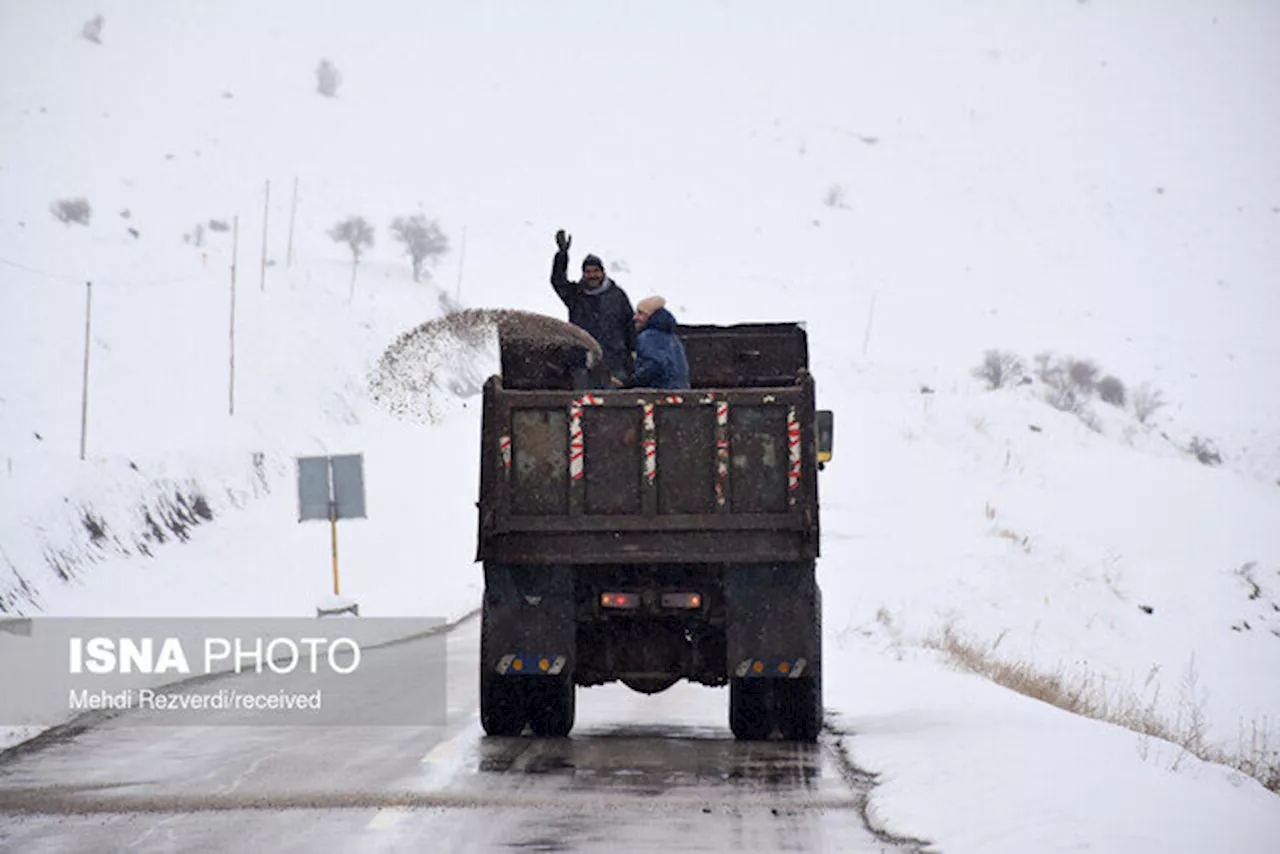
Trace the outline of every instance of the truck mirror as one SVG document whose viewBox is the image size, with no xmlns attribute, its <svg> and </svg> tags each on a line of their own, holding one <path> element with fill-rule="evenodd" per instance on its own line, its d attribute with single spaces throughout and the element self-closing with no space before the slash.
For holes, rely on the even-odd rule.
<svg viewBox="0 0 1280 854">
<path fill-rule="evenodd" d="M 820 468 L 832 459 L 833 453 L 834 427 L 834 412 L 827 410 L 816 411 L 815 425 L 816 429 L 818 462 Z"/>
</svg>

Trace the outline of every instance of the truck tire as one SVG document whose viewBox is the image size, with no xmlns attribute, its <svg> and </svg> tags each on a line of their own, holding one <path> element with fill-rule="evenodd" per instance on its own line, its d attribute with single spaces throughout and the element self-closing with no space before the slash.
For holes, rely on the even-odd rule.
<svg viewBox="0 0 1280 854">
<path fill-rule="evenodd" d="M 760 678 L 747 678 L 735 677 L 730 680 L 730 727 L 735 737 L 740 740 L 765 740 L 771 735 L 775 722 L 772 684 L 775 680 Z"/>
<path fill-rule="evenodd" d="M 493 621 L 490 604 L 487 600 L 483 604 L 481 630 L 480 691 L 480 713 L 482 726 L 486 734 L 493 736 L 518 736 L 523 731 L 526 721 L 526 698 L 518 677 L 505 676 L 490 669 L 494 654 L 490 649 L 492 641 Z"/>
<path fill-rule="evenodd" d="M 484 674 L 481 678 L 480 702 L 481 722 L 485 733 L 492 736 L 517 736 L 522 733 L 526 720 L 526 697 L 518 678 L 509 678 L 496 675 Z"/>
<path fill-rule="evenodd" d="M 566 737 L 572 729 L 575 716 L 575 686 L 571 680 L 551 678 L 538 678 L 538 681 L 529 686 L 530 692 L 528 712 L 529 722 L 534 734 L 543 737 Z"/>
</svg>

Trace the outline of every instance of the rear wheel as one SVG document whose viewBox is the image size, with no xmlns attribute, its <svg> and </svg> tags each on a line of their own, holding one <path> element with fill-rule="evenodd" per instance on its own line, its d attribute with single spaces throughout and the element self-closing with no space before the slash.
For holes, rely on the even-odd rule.
<svg viewBox="0 0 1280 854">
<path fill-rule="evenodd" d="M 774 727 L 772 679 L 763 678 L 748 678 L 733 677 L 730 682 L 730 727 L 735 737 L 741 740 L 763 740 L 768 738 Z"/>
<path fill-rule="evenodd" d="M 547 737 L 566 737 L 573 727 L 575 715 L 575 686 L 571 680 L 558 678 L 538 677 L 536 682 L 529 684 L 529 723 L 535 735 Z"/>
</svg>

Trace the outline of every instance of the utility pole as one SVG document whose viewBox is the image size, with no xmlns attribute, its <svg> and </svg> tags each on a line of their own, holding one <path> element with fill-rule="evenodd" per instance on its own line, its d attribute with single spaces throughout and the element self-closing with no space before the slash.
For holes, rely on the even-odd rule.
<svg viewBox="0 0 1280 854">
<path fill-rule="evenodd" d="M 233 220 L 233 254 L 230 272 L 230 322 L 229 333 L 230 351 L 229 396 L 229 414 L 233 416 L 235 412 L 235 330 L 236 308 L 236 284 L 238 249 L 238 215 Z"/>
<path fill-rule="evenodd" d="M 460 304 L 461 290 L 465 257 L 467 228 L 463 227 L 461 242 L 458 273 L 458 278 L 456 286 L 455 301 Z"/>
<path fill-rule="evenodd" d="M 298 193 L 298 187 L 299 181 L 297 176 L 295 176 L 292 198 L 288 237 L 286 264 L 286 269 L 290 269 L 292 261 L 294 230 Z"/>
<path fill-rule="evenodd" d="M 270 190 L 270 180 L 266 180 L 266 195 L 264 203 L 263 230 L 261 263 L 260 276 L 260 289 L 265 293 L 265 273 L 267 262 L 268 220 L 269 214 Z"/>
<path fill-rule="evenodd" d="M 79 459 L 83 461 L 86 455 L 87 418 L 88 402 L 88 390 L 91 343 L 91 281 L 86 281 L 85 341 L 84 350 L 82 390 L 82 404 Z"/>
<path fill-rule="evenodd" d="M 878 291 L 873 291 L 871 297 L 869 308 L 862 349 L 862 355 L 865 357 L 868 351 L 869 343 L 872 332 L 876 300 L 878 295 Z"/>
</svg>

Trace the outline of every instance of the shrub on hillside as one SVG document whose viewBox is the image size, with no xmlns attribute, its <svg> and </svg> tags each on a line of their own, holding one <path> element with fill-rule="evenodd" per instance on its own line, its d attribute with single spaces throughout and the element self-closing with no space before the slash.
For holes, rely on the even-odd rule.
<svg viewBox="0 0 1280 854">
<path fill-rule="evenodd" d="M 846 190 L 841 184 L 833 183 L 827 189 L 823 198 L 823 204 L 829 208 L 838 209 L 847 209 L 848 205 L 846 195 Z"/>
<path fill-rule="evenodd" d="M 62 199 L 51 203 L 50 208 L 52 215 L 61 222 L 68 225 L 74 223 L 89 226 L 92 214 L 91 206 L 87 199 L 82 198 Z"/>
<path fill-rule="evenodd" d="M 1050 351 L 1043 351 L 1034 355 L 1035 377 L 1045 385 L 1056 385 L 1061 383 L 1060 377 L 1061 367 L 1054 353 Z"/>
<path fill-rule="evenodd" d="M 1082 394 L 1086 396 L 1094 391 L 1099 369 L 1093 361 L 1072 358 L 1066 361 L 1066 375 L 1073 386 Z"/>
<path fill-rule="evenodd" d="M 1194 434 L 1187 449 L 1201 464 L 1212 466 L 1220 465 L 1222 461 L 1221 454 L 1211 439 Z"/>
<path fill-rule="evenodd" d="M 1076 361 L 1068 359 L 1061 359 L 1051 352 L 1046 351 L 1035 355 L 1036 375 L 1044 387 L 1043 397 L 1045 401 L 1058 410 L 1079 415 L 1086 407 L 1090 391 L 1073 380 L 1071 370 Z"/>
<path fill-rule="evenodd" d="M 1111 375 L 1107 375 L 1097 382 L 1096 390 L 1100 399 L 1104 402 L 1117 407 L 1123 408 L 1126 403 L 1126 388 L 1121 380 Z"/>
<path fill-rule="evenodd" d="M 104 18 L 100 13 L 83 25 L 81 32 L 81 37 L 95 44 L 101 44 L 101 35 L 104 23 Z"/>
<path fill-rule="evenodd" d="M 1035 355 L 1029 377 L 1020 359 L 1012 353 L 993 349 L 985 351 L 983 363 L 971 372 L 993 389 L 1021 383 L 1031 383 L 1033 376 L 1043 389 L 1039 397 L 1056 409 L 1076 415 L 1091 429 L 1101 433 L 1103 426 L 1089 404 L 1095 395 L 1104 402 L 1118 408 L 1128 407 L 1138 422 L 1145 425 L 1154 413 L 1166 405 L 1162 393 L 1147 383 L 1131 390 L 1116 376 L 1103 373 L 1095 361 L 1074 357 L 1061 357 L 1051 351 L 1043 351 Z"/>
<path fill-rule="evenodd" d="M 971 372 L 974 377 L 985 382 L 990 390 L 1018 384 L 1025 373 L 1025 367 L 1020 357 L 1013 353 L 990 348 L 984 354 L 983 362 Z"/>
<path fill-rule="evenodd" d="M 1096 364 L 1090 360 L 1071 357 L 1059 357 L 1047 351 L 1035 355 L 1036 375 L 1044 387 L 1044 400 L 1056 409 L 1082 416 L 1088 411 L 1088 403 L 1096 391 L 1097 376 L 1101 372 Z M 1091 426 L 1095 426 L 1093 419 L 1085 419 Z"/>
<path fill-rule="evenodd" d="M 1166 405 L 1162 393 L 1148 383 L 1144 383 L 1133 391 L 1129 401 L 1132 412 L 1139 423 L 1146 424 L 1153 414 Z"/>
<path fill-rule="evenodd" d="M 331 98 L 336 97 L 337 91 L 342 82 L 342 75 L 333 63 L 326 58 L 322 58 L 316 70 L 317 92 L 323 96 Z"/>
</svg>

